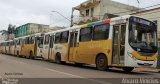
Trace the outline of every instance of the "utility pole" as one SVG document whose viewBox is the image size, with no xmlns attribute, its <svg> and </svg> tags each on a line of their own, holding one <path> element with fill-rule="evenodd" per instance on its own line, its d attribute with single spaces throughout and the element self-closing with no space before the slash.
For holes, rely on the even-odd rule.
<svg viewBox="0 0 160 84">
<path fill-rule="evenodd" d="M 138 11 L 139 13 L 140 5 L 139 7 L 140 2 L 141 1 L 137 0 L 138 4 Z"/>
<path fill-rule="evenodd" d="M 72 8 L 71 18 L 71 22 L 70 27 L 74 26 L 73 25 L 73 16 L 74 8 Z"/>
</svg>

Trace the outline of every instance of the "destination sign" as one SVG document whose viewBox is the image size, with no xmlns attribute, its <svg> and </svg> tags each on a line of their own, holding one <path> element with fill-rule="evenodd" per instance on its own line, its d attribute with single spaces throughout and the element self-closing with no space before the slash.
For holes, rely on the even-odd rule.
<svg viewBox="0 0 160 84">
<path fill-rule="evenodd" d="M 151 22 L 148 21 L 143 19 L 138 18 L 134 18 L 133 21 L 137 23 L 140 23 L 146 25 L 151 26 Z"/>
</svg>

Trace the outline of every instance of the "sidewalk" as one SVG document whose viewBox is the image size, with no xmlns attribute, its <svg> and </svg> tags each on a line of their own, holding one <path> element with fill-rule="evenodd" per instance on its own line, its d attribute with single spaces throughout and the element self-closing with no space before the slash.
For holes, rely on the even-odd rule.
<svg viewBox="0 0 160 84">
<path fill-rule="evenodd" d="M 156 73 L 160 73 L 160 69 L 150 68 L 136 68 L 133 70 L 141 72 L 151 72 Z"/>
</svg>

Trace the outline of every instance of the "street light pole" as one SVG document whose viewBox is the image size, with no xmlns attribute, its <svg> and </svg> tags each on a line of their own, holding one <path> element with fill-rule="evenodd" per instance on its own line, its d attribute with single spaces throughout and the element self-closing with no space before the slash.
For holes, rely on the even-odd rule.
<svg viewBox="0 0 160 84">
<path fill-rule="evenodd" d="M 72 22 L 72 21 L 63 15 L 57 11 L 52 11 L 50 12 L 55 12 L 66 19 L 70 22 Z M 72 26 L 72 23 L 71 24 Z"/>
<path fill-rule="evenodd" d="M 74 26 L 73 25 L 73 21 L 74 15 L 73 17 L 74 8 L 72 8 L 71 18 L 71 22 L 70 27 Z"/>
</svg>

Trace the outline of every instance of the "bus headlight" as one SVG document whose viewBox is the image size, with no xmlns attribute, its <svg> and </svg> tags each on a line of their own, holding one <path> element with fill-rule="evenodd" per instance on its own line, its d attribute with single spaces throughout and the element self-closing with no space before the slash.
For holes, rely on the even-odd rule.
<svg viewBox="0 0 160 84">
<path fill-rule="evenodd" d="M 128 53 L 128 57 L 129 56 L 136 61 L 137 60 L 132 54 L 128 52 L 127 55 Z"/>
</svg>

